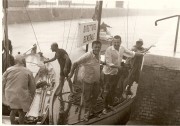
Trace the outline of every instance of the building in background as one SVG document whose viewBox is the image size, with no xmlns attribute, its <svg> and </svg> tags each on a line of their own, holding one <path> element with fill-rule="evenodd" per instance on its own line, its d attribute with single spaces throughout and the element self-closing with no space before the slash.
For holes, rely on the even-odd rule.
<svg viewBox="0 0 180 126">
<path fill-rule="evenodd" d="M 8 7 L 27 7 L 28 6 L 30 1 L 28 0 L 8 0 Z"/>
</svg>

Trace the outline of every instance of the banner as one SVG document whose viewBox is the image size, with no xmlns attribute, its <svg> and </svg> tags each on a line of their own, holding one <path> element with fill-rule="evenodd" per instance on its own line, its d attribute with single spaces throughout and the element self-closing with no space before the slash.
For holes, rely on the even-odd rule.
<svg viewBox="0 0 180 126">
<path fill-rule="evenodd" d="M 89 43 L 91 43 L 96 40 L 97 40 L 97 36 L 98 22 L 96 21 L 90 21 L 92 22 L 80 23 L 79 22 L 78 37 L 78 42 L 77 46 L 79 47 L 85 45 Z"/>
</svg>

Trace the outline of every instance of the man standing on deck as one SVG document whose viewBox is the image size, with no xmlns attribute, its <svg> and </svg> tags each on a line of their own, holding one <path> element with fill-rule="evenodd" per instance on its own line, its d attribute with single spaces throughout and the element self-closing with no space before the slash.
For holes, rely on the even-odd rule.
<svg viewBox="0 0 180 126">
<path fill-rule="evenodd" d="M 126 63 L 127 64 L 131 67 L 129 74 L 127 78 L 124 82 L 125 87 L 126 86 L 128 85 L 128 86 L 127 90 L 129 94 L 133 94 L 132 93 L 130 90 L 131 87 L 134 81 L 137 83 L 138 83 L 140 72 L 143 60 L 143 56 L 141 57 L 139 57 L 127 58 Z M 144 53 L 148 51 L 152 46 L 151 46 L 148 48 L 144 48 L 143 45 L 143 41 L 144 40 L 140 39 L 136 41 L 136 45 L 133 46 L 131 50 L 135 52 L 142 53 Z"/>
<path fill-rule="evenodd" d="M 19 117 L 19 124 L 24 124 L 25 113 L 29 111 L 30 106 L 34 97 L 36 87 L 35 85 L 35 81 L 31 71 L 24 67 L 25 63 L 25 60 L 23 56 L 21 55 L 17 55 L 15 58 L 15 63 L 17 64 L 11 67 L 10 67 L 4 72 L 2 80 L 3 96 L 3 103 L 9 106 L 10 106 L 11 111 L 10 114 L 10 118 L 11 124 L 16 124 L 15 119 L 16 114 L 18 113 Z"/>
<path fill-rule="evenodd" d="M 134 56 L 139 54 L 127 49 L 122 46 L 121 45 L 121 37 L 117 35 L 113 37 L 112 46 L 108 47 L 106 50 L 105 54 L 105 58 L 106 64 L 103 69 L 103 72 L 105 76 L 105 87 L 106 85 L 105 92 L 106 92 L 105 99 L 105 107 L 103 111 L 103 114 L 106 114 L 108 109 L 113 105 L 115 94 L 116 89 L 120 74 L 124 74 L 122 73 L 121 72 L 121 64 L 123 56 L 123 55 L 127 57 L 134 57 Z"/>
<path fill-rule="evenodd" d="M 44 63 L 46 63 L 54 61 L 57 59 L 59 63 L 60 67 L 60 76 L 58 88 L 56 93 L 54 94 L 61 96 L 62 91 L 64 84 L 65 78 L 66 76 L 67 81 L 68 81 L 71 93 L 72 93 L 72 84 L 71 79 L 69 79 L 67 78 L 69 73 L 71 69 L 71 64 L 72 64 L 70 59 L 67 53 L 64 49 L 60 49 L 59 50 L 58 45 L 57 43 L 53 43 L 51 46 L 52 53 L 53 52 L 55 52 L 55 54 L 54 58 L 51 59 L 47 61 L 44 61 Z"/>
<path fill-rule="evenodd" d="M 92 44 L 92 51 L 86 53 L 77 60 L 72 66 L 71 73 L 70 71 L 69 78 L 71 78 L 72 77 L 76 68 L 80 66 L 81 70 L 81 81 L 83 85 L 82 96 L 83 96 L 81 100 L 83 99 L 84 104 L 85 108 L 85 110 L 84 121 L 88 121 L 89 117 L 90 114 L 93 113 L 93 109 L 95 108 L 97 99 L 99 94 L 100 88 L 100 53 L 99 55 L 101 48 L 101 42 L 97 41 L 94 41 Z"/>
</svg>

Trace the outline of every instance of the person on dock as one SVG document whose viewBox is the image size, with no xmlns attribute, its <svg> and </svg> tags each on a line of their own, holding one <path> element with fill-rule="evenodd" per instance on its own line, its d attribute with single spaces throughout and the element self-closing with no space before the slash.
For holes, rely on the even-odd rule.
<svg viewBox="0 0 180 126">
<path fill-rule="evenodd" d="M 10 118 L 11 124 L 16 124 L 15 117 L 18 112 L 19 118 L 19 124 L 24 124 L 25 114 L 25 113 L 29 111 L 30 107 L 31 104 L 35 94 L 35 90 L 36 88 L 35 84 L 35 80 L 31 71 L 30 71 L 25 67 L 24 66 L 25 62 L 25 58 L 21 55 L 17 55 L 16 57 L 15 55 L 15 61 L 16 65 L 9 67 L 4 73 L 2 79 L 3 96 L 3 100 L 2 100 L 4 104 L 9 106 L 11 110 L 10 114 Z"/>
<path fill-rule="evenodd" d="M 139 57 L 135 57 L 129 58 L 126 59 L 126 64 L 130 66 L 129 74 L 127 78 L 124 82 L 124 85 L 129 87 L 127 87 L 128 94 L 132 94 L 131 90 L 130 92 L 131 87 L 134 82 L 138 83 L 140 72 L 143 61 L 143 56 Z M 143 45 L 143 41 L 144 40 L 140 39 L 136 41 L 136 45 L 133 46 L 131 50 L 138 53 L 146 53 L 151 47 L 151 46 L 148 48 L 144 48 Z"/>
<path fill-rule="evenodd" d="M 106 65 L 104 66 L 103 71 L 105 78 L 105 93 L 106 91 L 105 100 L 105 106 L 103 112 L 103 114 L 106 114 L 108 109 L 113 107 L 112 106 L 114 101 L 116 88 L 117 88 L 118 81 L 120 77 L 123 73 L 122 72 L 121 65 L 122 59 L 124 55 L 127 57 L 134 57 L 135 55 L 139 55 L 139 54 L 129 50 L 122 46 L 121 45 L 121 38 L 119 35 L 115 35 L 112 42 L 112 46 L 111 46 L 106 49 L 105 56 Z M 123 85 L 121 85 L 121 88 L 123 88 Z"/>
<path fill-rule="evenodd" d="M 81 67 L 81 81 L 83 85 L 82 94 L 82 98 L 84 103 L 85 109 L 84 121 L 88 121 L 89 119 L 90 114 L 93 114 L 93 111 L 96 105 L 97 99 L 99 95 L 100 87 L 100 58 L 101 42 L 99 41 L 94 41 L 92 44 L 92 51 L 86 53 L 77 60 L 72 66 L 71 72 L 68 74 L 69 78 L 73 78 L 72 77 L 76 68 Z"/>
<path fill-rule="evenodd" d="M 43 62 L 46 63 L 54 61 L 57 59 L 59 63 L 60 67 L 60 74 L 59 85 L 56 93 L 55 94 L 59 96 L 61 96 L 63 87 L 64 85 L 65 77 L 67 80 L 70 88 L 71 96 L 73 92 L 72 86 L 72 82 L 71 79 L 68 79 L 68 75 L 71 69 L 71 65 L 72 65 L 71 61 L 67 52 L 63 49 L 58 48 L 58 44 L 56 43 L 52 43 L 51 48 L 52 52 L 55 52 L 55 54 L 54 58 L 53 58 L 49 60 Z"/>
</svg>

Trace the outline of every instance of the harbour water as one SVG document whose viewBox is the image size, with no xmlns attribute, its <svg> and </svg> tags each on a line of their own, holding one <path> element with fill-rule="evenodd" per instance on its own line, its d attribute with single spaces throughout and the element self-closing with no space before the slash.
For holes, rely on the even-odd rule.
<svg viewBox="0 0 180 126">
<path fill-rule="evenodd" d="M 13 47 L 13 55 L 15 55 L 19 52 L 23 53 L 32 47 L 32 45 L 36 43 L 36 38 L 37 37 L 40 49 L 43 53 L 45 57 L 51 58 L 54 57 L 54 53 L 51 52 L 50 46 L 53 42 L 57 42 L 60 48 L 64 48 L 69 54 L 73 62 L 81 55 L 85 52 L 85 48 L 77 48 L 78 36 L 77 38 L 78 30 L 78 22 L 93 21 L 90 19 L 79 19 L 77 20 L 65 20 L 61 21 L 41 22 L 32 22 L 32 27 L 31 23 L 17 24 L 11 24 L 8 26 L 9 30 L 9 38 L 11 39 Z M 177 20 L 176 18 L 163 21 L 158 23 L 158 26 L 155 26 L 155 20 L 160 18 L 164 18 L 166 16 L 141 16 L 119 17 L 114 17 L 102 18 L 101 22 L 104 22 L 112 27 L 108 29 L 112 35 L 120 35 L 122 38 L 122 45 L 130 49 L 140 37 L 144 40 L 144 47 L 148 47 L 152 44 L 155 44 L 156 47 L 153 47 L 150 52 L 155 54 L 162 55 L 173 56 L 174 43 L 175 39 Z M 57 79 L 56 77 L 57 83 L 59 76 L 59 65 L 57 61 L 52 62 L 57 74 Z M 176 57 L 180 57 L 180 34 L 178 40 Z M 33 32 L 33 28 L 36 35 L 35 37 Z M 67 89 L 67 84 L 64 89 Z M 38 50 L 39 52 L 39 47 Z"/>
<path fill-rule="evenodd" d="M 155 20 L 165 17 L 164 15 L 162 16 L 140 16 L 118 17 L 114 17 L 102 18 L 101 22 L 104 22 L 112 27 L 108 29 L 112 35 L 120 35 L 122 38 L 122 45 L 130 49 L 140 37 L 144 40 L 144 47 L 149 47 L 152 43 L 157 46 L 151 49 L 151 53 L 163 55 L 168 55 L 172 56 L 173 54 L 174 45 L 176 29 L 177 22 L 177 18 L 174 18 L 160 22 L 158 22 L 158 26 L 155 26 Z M 17 54 L 18 51 L 23 53 L 27 51 L 32 45 L 36 43 L 36 38 L 37 37 L 38 42 L 41 50 L 45 55 L 51 53 L 50 46 L 52 42 L 57 42 L 61 48 L 66 49 L 70 55 L 77 49 L 77 45 L 78 37 L 77 39 L 78 29 L 78 22 L 91 21 L 91 19 L 80 19 L 76 20 L 53 21 L 49 22 L 33 22 L 31 27 L 31 23 L 17 24 L 9 24 L 9 37 L 12 41 L 13 46 L 14 50 L 13 49 L 13 54 Z M 180 57 L 180 44 L 178 41 L 177 46 L 177 52 L 176 57 Z M 35 37 L 33 31 L 33 27 L 36 35 Z M 180 41 L 180 34 L 177 40 Z"/>
</svg>

